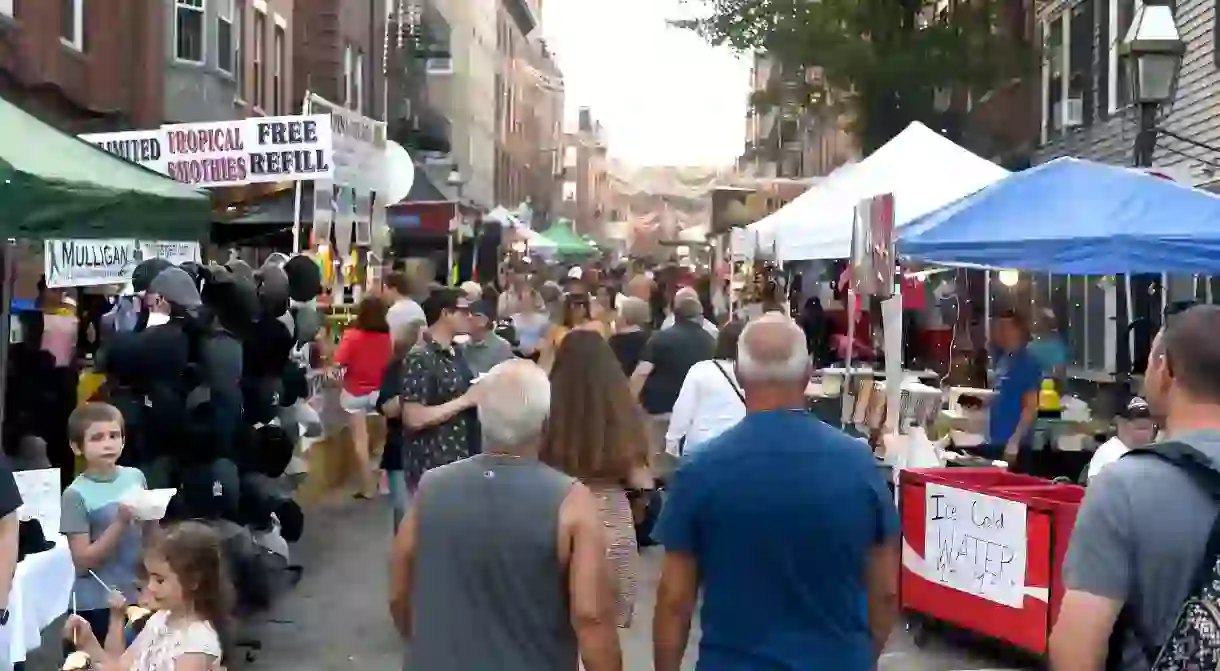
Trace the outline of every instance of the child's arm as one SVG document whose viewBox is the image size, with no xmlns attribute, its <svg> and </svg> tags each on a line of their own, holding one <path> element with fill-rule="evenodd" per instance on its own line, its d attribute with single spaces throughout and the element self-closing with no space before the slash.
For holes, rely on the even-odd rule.
<svg viewBox="0 0 1220 671">
<path fill-rule="evenodd" d="M 121 659 L 126 648 L 125 613 L 125 600 L 121 593 L 112 592 L 109 603 L 110 609 L 110 619 L 104 646 L 106 657 L 110 659 Z"/>
<path fill-rule="evenodd" d="M 67 536 L 69 547 L 77 573 L 83 575 L 103 565 L 112 553 L 134 517 L 134 511 L 128 506 L 120 504 L 115 520 L 98 538 L 93 538 L 90 532 L 88 516 L 84 500 L 76 490 L 69 488 L 63 493 L 61 516 L 61 532 Z"/>
</svg>

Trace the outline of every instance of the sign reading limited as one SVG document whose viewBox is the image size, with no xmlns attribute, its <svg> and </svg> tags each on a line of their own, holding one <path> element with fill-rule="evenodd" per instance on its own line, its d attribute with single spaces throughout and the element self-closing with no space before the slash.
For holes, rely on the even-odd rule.
<svg viewBox="0 0 1220 671">
<path fill-rule="evenodd" d="M 301 115 L 297 116 L 257 117 L 233 121 L 166 125 L 156 131 L 138 131 L 84 135 L 79 137 L 109 152 L 192 186 L 209 187 L 300 180 L 330 179 L 334 173 L 334 153 L 329 115 Z"/>
</svg>

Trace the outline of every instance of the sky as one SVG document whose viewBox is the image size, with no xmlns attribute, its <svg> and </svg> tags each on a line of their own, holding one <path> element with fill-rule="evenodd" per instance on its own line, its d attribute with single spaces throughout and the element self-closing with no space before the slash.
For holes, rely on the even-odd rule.
<svg viewBox="0 0 1220 671">
<path fill-rule="evenodd" d="M 726 50 L 714 48 L 689 31 L 668 27 L 666 20 L 690 15 L 690 9 L 677 0 L 542 0 L 542 30 L 564 74 L 566 104 L 573 119 L 578 107 L 589 107 L 606 130 L 611 155 L 635 165 L 724 165 L 732 163 L 743 149 L 749 80 L 749 63 Z"/>
</svg>

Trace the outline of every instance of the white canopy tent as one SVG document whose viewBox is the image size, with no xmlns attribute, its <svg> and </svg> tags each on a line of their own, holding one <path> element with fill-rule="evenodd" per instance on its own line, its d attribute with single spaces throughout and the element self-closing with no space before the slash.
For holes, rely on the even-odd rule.
<svg viewBox="0 0 1220 671">
<path fill-rule="evenodd" d="M 833 171 L 824 179 L 807 190 L 783 208 L 746 227 L 753 231 L 759 249 L 769 252 L 775 248 L 777 233 L 780 227 L 791 225 L 804 213 L 808 213 L 808 202 L 831 185 L 843 180 L 857 163 L 853 162 L 839 167 Z"/>
<path fill-rule="evenodd" d="M 895 225 L 899 227 L 945 205 L 977 191 L 1007 176 L 1009 171 L 964 149 L 921 123 L 915 122 L 861 162 L 844 167 L 785 207 L 750 226 L 759 230 L 774 229 L 776 256 L 781 261 L 847 258 L 850 254 L 855 208 L 861 200 L 886 193 L 894 196 Z"/>
</svg>

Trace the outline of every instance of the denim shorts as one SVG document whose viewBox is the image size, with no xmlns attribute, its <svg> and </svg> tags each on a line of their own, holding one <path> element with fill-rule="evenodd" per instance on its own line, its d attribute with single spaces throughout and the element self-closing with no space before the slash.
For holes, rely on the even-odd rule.
<svg viewBox="0 0 1220 671">
<path fill-rule="evenodd" d="M 359 396 L 351 394 L 346 391 L 342 391 L 340 397 L 340 406 L 349 414 L 358 415 L 375 413 L 377 409 L 378 392 L 375 391 L 368 394 Z"/>
</svg>

